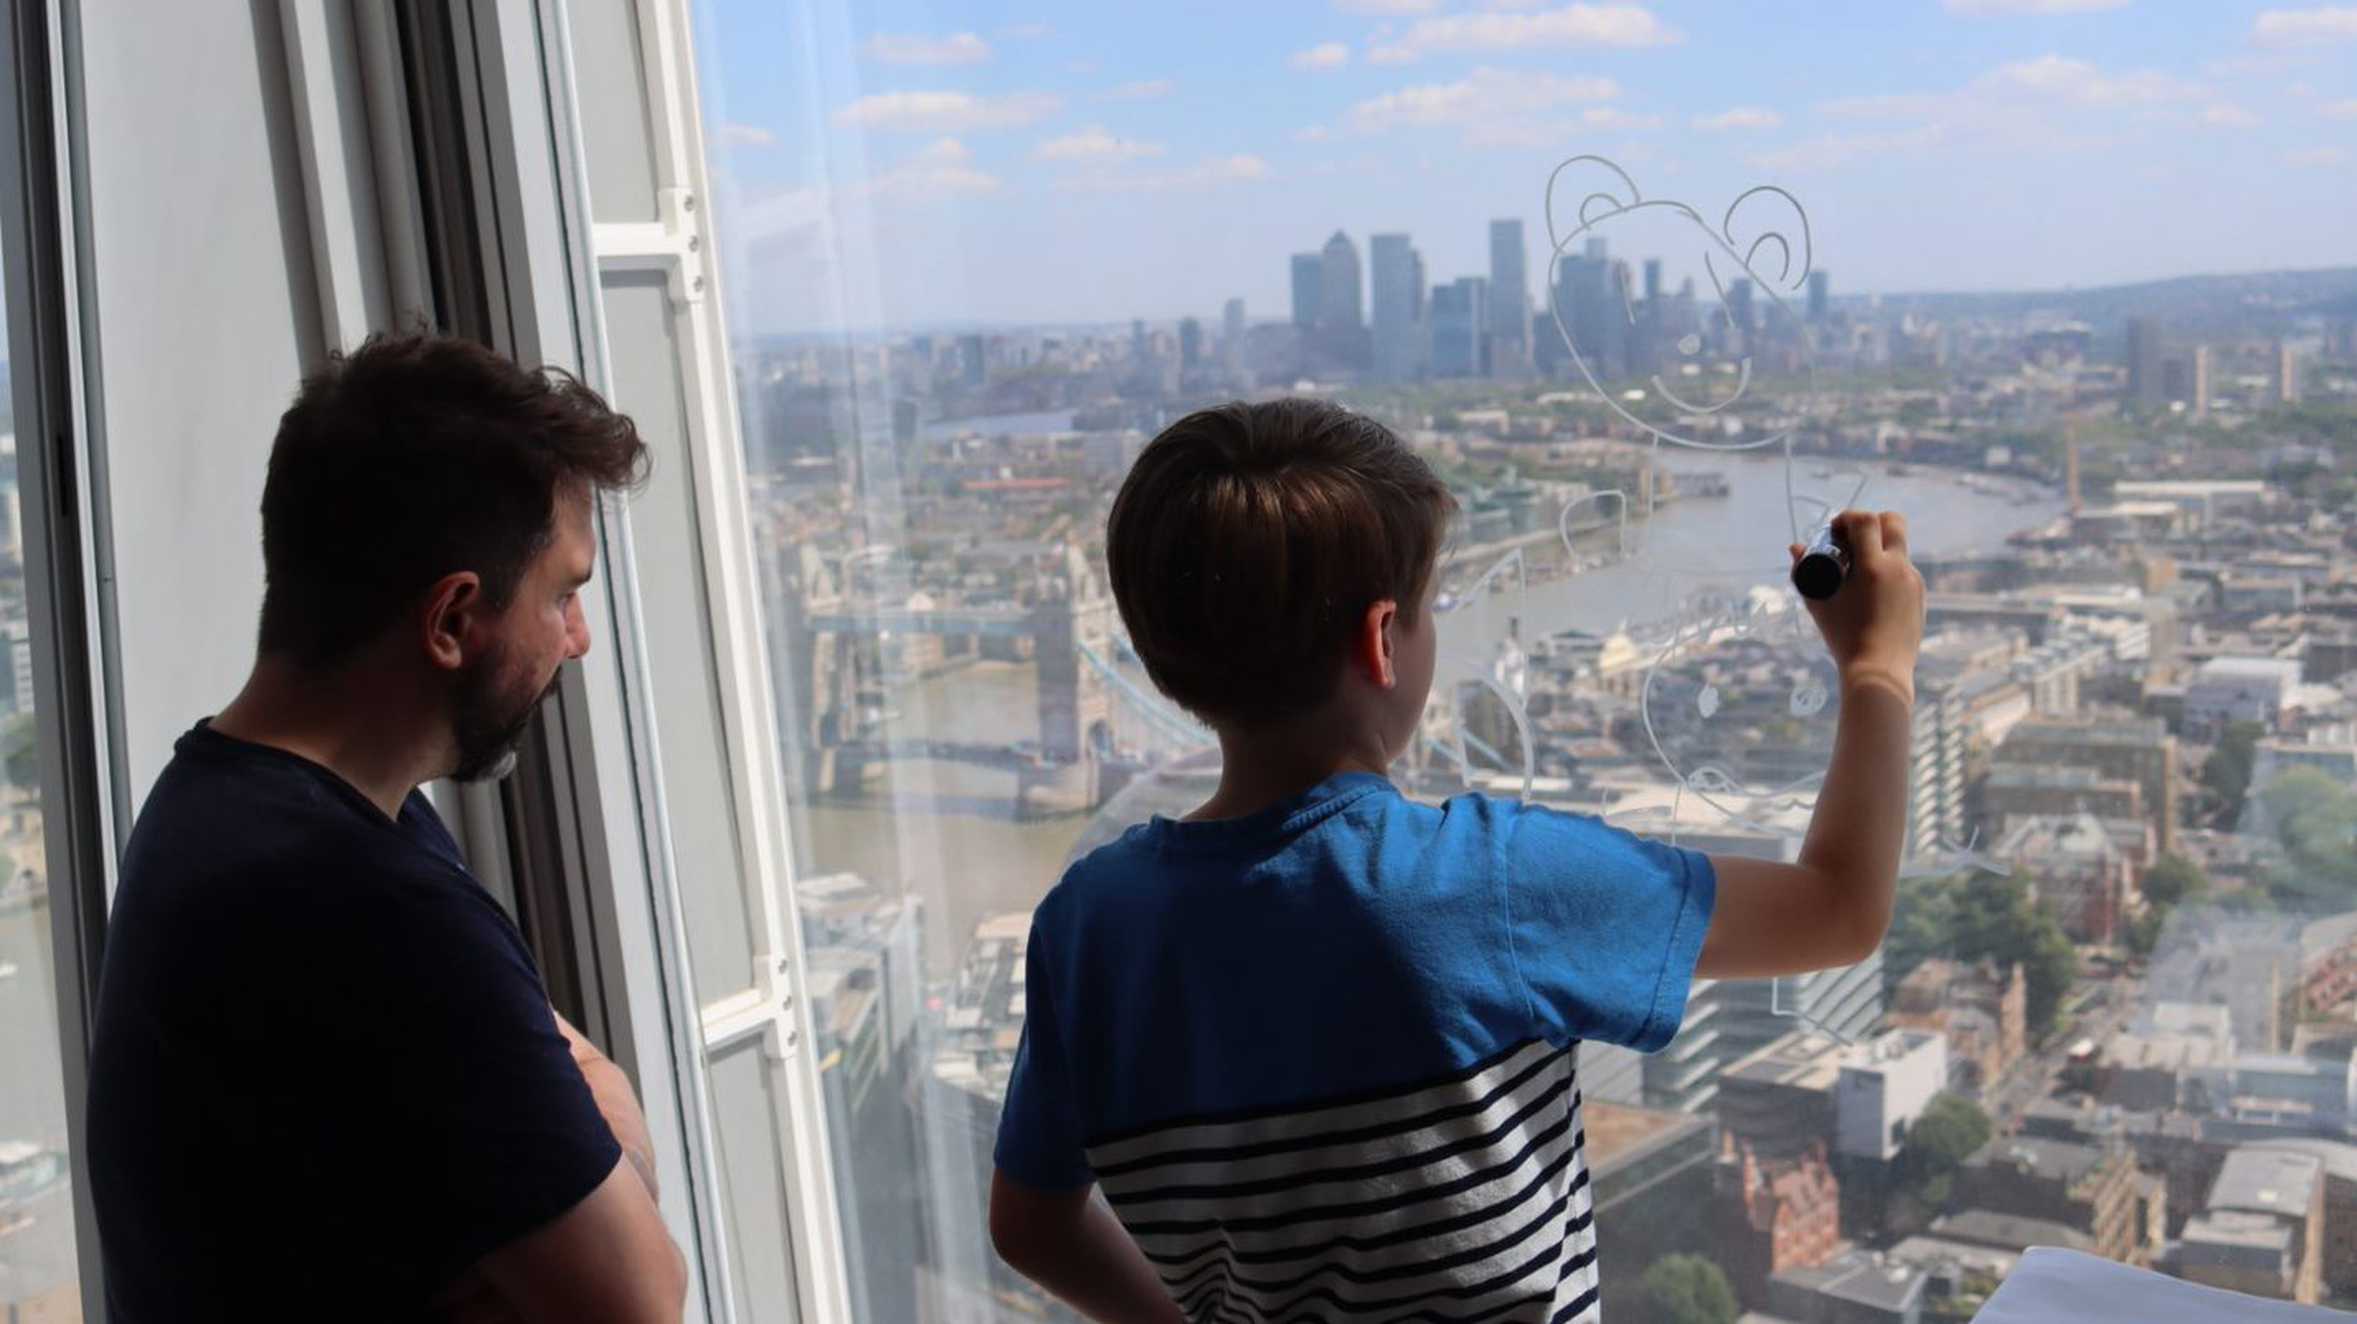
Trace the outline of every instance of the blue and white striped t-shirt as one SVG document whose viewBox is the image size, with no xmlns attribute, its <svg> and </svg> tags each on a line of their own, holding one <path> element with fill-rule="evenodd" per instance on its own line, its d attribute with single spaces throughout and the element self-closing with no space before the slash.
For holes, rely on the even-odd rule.
<svg viewBox="0 0 2357 1324">
<path fill-rule="evenodd" d="M 1208 823 L 1152 819 L 1076 863 L 1036 911 L 1026 964 L 1027 1019 L 995 1152 L 1005 1175 L 1040 1190 L 1096 1183 L 1191 1319 L 1252 1323 L 1301 1320 L 1572 1321 L 1594 1318 L 1597 1278 L 1577 1074 L 1577 1043 L 1589 1039 L 1656 1050 L 1675 1032 L 1716 895 L 1708 858 L 1565 813 L 1472 794 L 1435 807 L 1409 801 L 1380 776 L 1348 773 L 1255 816 Z"/>
</svg>

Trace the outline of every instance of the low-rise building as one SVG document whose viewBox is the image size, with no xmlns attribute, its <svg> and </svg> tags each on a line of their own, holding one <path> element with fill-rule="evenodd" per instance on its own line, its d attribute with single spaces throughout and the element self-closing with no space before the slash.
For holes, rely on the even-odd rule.
<svg viewBox="0 0 2357 1324">
<path fill-rule="evenodd" d="M 1881 1253 L 1851 1249 L 1818 1266 L 1789 1270 L 1769 1280 L 1768 1311 L 1795 1324 L 1920 1324 L 1930 1279 L 1925 1270 Z"/>
<path fill-rule="evenodd" d="M 1901 982 L 1893 996 L 1889 1022 L 1895 1028 L 1923 1029 L 1945 1037 L 1951 1063 L 1961 1066 L 1957 1081 L 1969 1088 L 1984 1088 L 2002 1077 L 2027 1051 L 2026 978 L 2018 962 L 2001 970 L 1991 961 L 1969 964 L 1934 958 L 1924 961 Z"/>
<path fill-rule="evenodd" d="M 2133 865 L 2102 821 L 2090 813 L 2009 817 L 2009 827 L 1993 852 L 1998 860 L 2008 862 L 2031 878 L 2038 899 L 2074 941 L 2101 944 L 2114 942 L 2124 921 L 2140 908 Z"/>
<path fill-rule="evenodd" d="M 2143 818 L 2146 813 L 2140 785 L 2132 780 L 2111 778 L 2093 769 L 2067 766 L 2000 764 L 1992 766 L 1980 785 L 1981 819 L 1990 836 L 2001 838 L 2019 818 L 2087 813 L 2100 819 Z"/>
<path fill-rule="evenodd" d="M 1780 1273 L 1822 1265 L 1842 1249 L 1839 1185 L 1821 1146 L 1793 1158 L 1762 1161 L 1751 1146 L 1727 1133 L 1717 1162 L 1711 1250 L 1742 1301 L 1755 1306 L 1766 1302 L 1770 1280 Z"/>
<path fill-rule="evenodd" d="M 2207 1216 L 2214 1219 L 2226 1214 L 2251 1215 L 2275 1220 L 2286 1228 L 2289 1257 L 2286 1274 L 2274 1288 L 2262 1294 L 2310 1304 L 2320 1300 L 2324 1260 L 2325 1182 L 2323 1162 L 2316 1156 L 2288 1150 L 2252 1146 L 2236 1149 L 2227 1156 L 2207 1201 Z M 2187 1242 L 2194 1238 L 2189 1224 Z"/>
<path fill-rule="evenodd" d="M 2219 657 L 2201 665 L 2186 691 L 2184 719 L 2187 730 L 2213 736 L 2235 723 L 2257 723 L 2271 730 L 2277 729 L 2301 681 L 2301 664 L 2293 659 L 2250 657 Z"/>
<path fill-rule="evenodd" d="M 1967 1161 L 1958 1174 L 1957 1197 L 1962 1206 L 2060 1221 L 2085 1233 L 2094 1243 L 2096 1253 L 2127 1263 L 2146 1263 L 2153 1248 L 2145 1239 L 2139 1211 L 2135 1164 L 2124 1146 L 2100 1146 L 2014 1136 L 1997 1138 Z"/>
<path fill-rule="evenodd" d="M 2314 1157 L 2322 1167 L 2325 1189 L 2324 1193 L 2322 1270 L 2325 1289 L 2337 1296 L 2357 1295 L 2357 1144 L 2325 1140 L 2266 1140 L 2249 1145 L 2251 1150 L 2284 1152 Z"/>
<path fill-rule="evenodd" d="M 2139 785 L 2147 820 L 2153 823 L 2161 851 L 2175 850 L 2178 795 L 2178 747 L 2164 722 L 2150 718 L 2105 717 L 2076 720 L 2032 719 L 2011 729 L 1995 757 L 1999 763 L 2090 768 L 2110 779 L 2134 781 Z"/>
</svg>

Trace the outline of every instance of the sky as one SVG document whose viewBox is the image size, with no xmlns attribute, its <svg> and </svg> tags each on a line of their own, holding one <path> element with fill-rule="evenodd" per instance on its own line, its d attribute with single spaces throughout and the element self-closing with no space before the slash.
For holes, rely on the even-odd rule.
<svg viewBox="0 0 2357 1324">
<path fill-rule="evenodd" d="M 745 333 L 965 325 L 1052 325 L 1217 316 L 1227 297 L 1242 297 L 1255 320 L 1287 315 L 1287 258 L 1340 231 L 1410 233 L 1434 283 L 1486 272 L 1489 219 L 1525 219 L 1534 291 L 1548 247 L 1541 218 L 1548 172 L 1565 157 L 1598 153 L 1619 164 L 1647 199 L 1683 202 L 1708 219 L 1760 183 L 1786 188 L 1807 211 L 1814 259 L 1837 293 L 2067 288 L 2205 273 L 2357 264 L 2357 5 L 2289 7 L 2227 0 L 1819 0 L 1813 3 L 1562 3 L 1552 0 L 1191 0 L 1186 5 L 1057 0 L 843 3 L 832 0 L 696 0 L 699 93 L 730 322 Z"/>
</svg>

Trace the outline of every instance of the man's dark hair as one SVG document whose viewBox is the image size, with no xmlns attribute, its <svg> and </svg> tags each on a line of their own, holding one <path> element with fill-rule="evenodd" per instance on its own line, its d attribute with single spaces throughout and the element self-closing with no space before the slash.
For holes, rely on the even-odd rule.
<svg viewBox="0 0 2357 1324">
<path fill-rule="evenodd" d="M 576 379 L 558 369 L 527 370 L 474 341 L 420 334 L 379 334 L 349 353 L 333 354 L 305 379 L 276 432 L 262 503 L 265 589 L 259 650 L 313 669 L 335 666 L 389 627 L 438 579 L 464 569 L 480 574 L 486 601 L 495 611 L 511 599 L 531 561 L 553 541 L 558 494 L 626 489 L 644 478 L 648 453 L 632 422 Z"/>
<path fill-rule="evenodd" d="M 1234 403 L 1193 413 L 1168 427 L 1142 452 L 1115 500 L 1107 528 L 1110 583 L 1133 644 L 1153 681 L 1178 703 L 1209 720 L 1260 726 L 1314 708 L 1333 694 L 1350 637 L 1374 602 L 1390 598 L 1411 623 L 1434 566 L 1454 502 L 1443 483 L 1387 427 L 1322 400 L 1283 399 L 1259 404 Z"/>
</svg>

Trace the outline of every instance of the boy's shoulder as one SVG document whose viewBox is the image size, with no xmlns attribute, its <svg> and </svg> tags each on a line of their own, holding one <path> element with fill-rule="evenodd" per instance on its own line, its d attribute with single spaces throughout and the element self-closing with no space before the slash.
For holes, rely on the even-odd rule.
<svg viewBox="0 0 2357 1324">
<path fill-rule="evenodd" d="M 1409 797 L 1385 779 L 1373 778 L 1347 798 L 1336 797 L 1329 811 L 1272 823 L 1266 832 L 1226 834 L 1220 825 L 1157 817 L 1135 824 L 1071 861 L 1036 911 L 1042 922 L 1071 921 L 1110 905 L 1124 908 L 1176 889 L 1199 888 L 1231 871 L 1264 870 L 1293 852 L 1333 859 L 1341 842 L 1357 845 L 1338 854 L 1369 865 L 1429 856 L 1435 849 L 1449 856 L 1489 858 L 1525 814 L 1550 811 L 1515 799 L 1468 791 L 1436 803 Z"/>
</svg>

